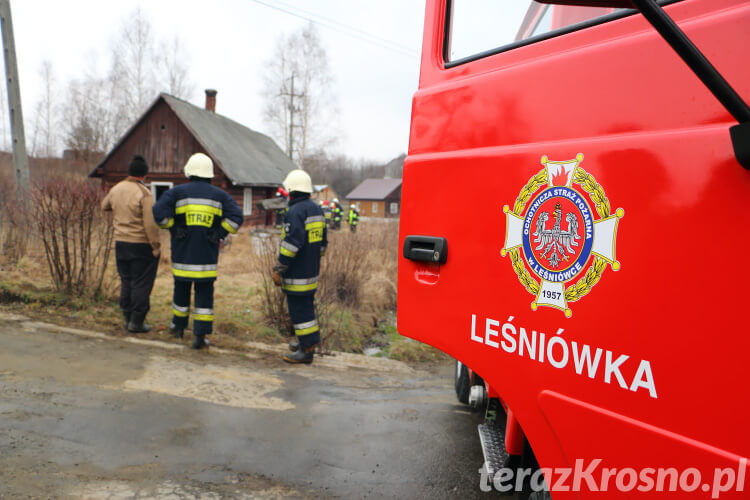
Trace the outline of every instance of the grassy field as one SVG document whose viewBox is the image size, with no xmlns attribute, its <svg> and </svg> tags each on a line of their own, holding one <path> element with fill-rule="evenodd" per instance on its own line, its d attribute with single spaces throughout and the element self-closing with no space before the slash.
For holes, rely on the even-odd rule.
<svg viewBox="0 0 750 500">
<path fill-rule="evenodd" d="M 379 355 L 407 361 L 437 360 L 443 356 L 438 351 L 398 335 L 395 323 L 398 226 L 394 223 L 363 221 L 355 235 L 346 228 L 329 236 L 329 250 L 323 262 L 321 287 L 316 297 L 324 341 L 323 350 L 339 350 L 349 352 L 375 352 Z M 241 349 L 248 340 L 273 343 L 286 341 L 284 324 L 286 313 L 283 308 L 271 314 L 267 308 L 281 297 L 268 283 L 270 265 L 276 257 L 278 235 L 242 229 L 232 240 L 231 246 L 222 252 L 219 262 L 219 275 L 215 289 L 215 320 L 212 344 L 221 348 Z M 0 264 L 0 307 L 58 324 L 102 331 L 115 335 L 126 335 L 117 303 L 119 284 L 112 261 L 109 266 L 104 294 L 97 297 L 80 296 L 72 297 L 55 292 L 51 285 L 43 250 L 31 240 L 23 257 L 13 263 L 7 261 Z M 141 337 L 172 341 L 168 333 L 171 312 L 173 279 L 170 271 L 167 232 L 163 233 L 164 251 L 151 299 L 151 311 L 146 319 L 155 329 Z"/>
</svg>

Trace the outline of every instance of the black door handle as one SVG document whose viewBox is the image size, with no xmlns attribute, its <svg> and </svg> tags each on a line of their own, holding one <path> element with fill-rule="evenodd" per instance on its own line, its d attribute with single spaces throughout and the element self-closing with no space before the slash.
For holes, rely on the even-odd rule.
<svg viewBox="0 0 750 500">
<path fill-rule="evenodd" d="M 447 238 L 424 236 L 413 235 L 405 237 L 403 252 L 404 257 L 409 260 L 430 262 L 442 264 L 446 264 L 448 247 L 447 246 Z"/>
</svg>

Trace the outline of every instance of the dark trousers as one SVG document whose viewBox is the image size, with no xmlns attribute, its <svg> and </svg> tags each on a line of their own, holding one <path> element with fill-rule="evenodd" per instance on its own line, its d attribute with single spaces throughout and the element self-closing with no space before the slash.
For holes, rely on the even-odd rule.
<svg viewBox="0 0 750 500">
<path fill-rule="evenodd" d="M 287 305 L 295 333 L 302 347 L 308 347 L 320 343 L 320 331 L 315 312 L 314 303 L 314 294 L 304 295 L 293 295 L 287 294 Z"/>
<path fill-rule="evenodd" d="M 173 315 L 172 324 L 177 328 L 184 329 L 188 326 L 189 318 L 191 292 L 191 288 L 194 284 L 195 292 L 195 297 L 193 311 L 193 333 L 196 335 L 208 335 L 212 333 L 212 328 L 214 317 L 213 305 L 214 291 L 214 280 L 206 281 L 198 281 L 194 282 L 185 280 L 179 280 L 175 279 L 174 283 L 173 300 Z"/>
<path fill-rule="evenodd" d="M 151 245 L 144 243 L 135 243 L 116 241 L 115 248 L 117 270 L 121 280 L 120 307 L 126 313 L 146 314 L 150 308 L 150 296 L 154 283 L 158 267 L 158 258 L 153 256 Z"/>
</svg>

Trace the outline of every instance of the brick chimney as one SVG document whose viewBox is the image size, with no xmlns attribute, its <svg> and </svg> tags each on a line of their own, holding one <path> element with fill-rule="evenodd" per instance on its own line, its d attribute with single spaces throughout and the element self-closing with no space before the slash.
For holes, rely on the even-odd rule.
<svg viewBox="0 0 750 500">
<path fill-rule="evenodd" d="M 210 111 L 214 113 L 216 112 L 216 100 L 217 90 L 211 89 L 205 89 L 206 98 L 205 105 L 205 109 Z"/>
</svg>

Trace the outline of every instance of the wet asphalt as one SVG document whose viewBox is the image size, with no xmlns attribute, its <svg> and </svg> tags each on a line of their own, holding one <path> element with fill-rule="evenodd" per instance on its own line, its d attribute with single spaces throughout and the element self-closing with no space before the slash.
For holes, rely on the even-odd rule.
<svg viewBox="0 0 750 500">
<path fill-rule="evenodd" d="M 284 366 L 272 355 L 257 355 L 255 359 L 133 344 L 114 339 L 89 338 L 37 329 L 18 322 L 2 322 L 0 360 L 0 497 L 173 498 L 276 497 L 389 498 L 488 498 L 479 489 L 479 473 L 482 459 L 476 427 L 481 417 L 456 402 L 452 386 L 452 366 L 449 362 L 406 373 L 393 372 L 388 366 L 378 369 Z M 250 392 L 245 401 L 233 402 L 230 395 L 246 383 L 258 386 L 258 399 Z M 202 379 L 203 369 L 212 373 L 212 383 Z M 162 374 L 180 370 L 176 381 Z M 167 372 L 155 372 L 148 367 L 163 366 Z M 233 385 L 218 390 L 224 380 Z M 273 382 L 269 393 L 264 379 Z"/>
</svg>

